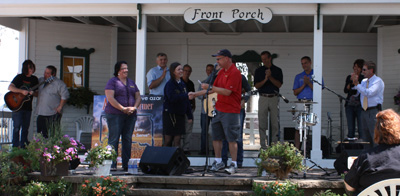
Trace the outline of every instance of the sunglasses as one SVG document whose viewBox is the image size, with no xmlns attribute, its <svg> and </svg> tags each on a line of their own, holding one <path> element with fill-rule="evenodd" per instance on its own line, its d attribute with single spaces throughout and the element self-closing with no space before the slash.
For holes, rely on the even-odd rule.
<svg viewBox="0 0 400 196">
<path fill-rule="evenodd" d="M 367 71 L 369 69 L 362 69 L 362 71 Z"/>
</svg>

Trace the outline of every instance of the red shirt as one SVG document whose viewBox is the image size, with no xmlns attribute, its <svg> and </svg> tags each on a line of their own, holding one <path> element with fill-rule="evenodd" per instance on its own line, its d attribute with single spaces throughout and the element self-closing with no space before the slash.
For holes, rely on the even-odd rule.
<svg viewBox="0 0 400 196">
<path fill-rule="evenodd" d="M 217 101 L 215 106 L 218 111 L 226 113 L 240 113 L 241 107 L 240 103 L 241 101 L 241 85 L 242 87 L 241 75 L 240 71 L 236 68 L 235 64 L 232 64 L 227 71 L 225 69 L 221 69 L 219 72 L 217 77 L 214 83 L 214 86 L 224 88 L 232 91 L 233 92 L 229 95 L 231 96 L 226 96 L 218 94 Z"/>
</svg>

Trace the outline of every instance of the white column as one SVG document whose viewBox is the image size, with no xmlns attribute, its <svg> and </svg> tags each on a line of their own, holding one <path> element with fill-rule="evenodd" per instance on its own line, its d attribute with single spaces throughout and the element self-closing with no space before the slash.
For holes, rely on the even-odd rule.
<svg viewBox="0 0 400 196">
<path fill-rule="evenodd" d="M 136 38 L 136 76 L 135 74 L 136 83 L 142 95 L 145 94 L 146 90 L 146 50 L 147 26 L 147 16 L 144 14 L 142 14 L 141 19 L 142 20 L 141 25 L 141 29 L 137 28 L 139 27 L 137 25 Z M 139 24 L 140 16 L 137 16 L 137 24 Z"/>
<path fill-rule="evenodd" d="M 314 82 L 313 89 L 313 101 L 319 104 L 313 104 L 313 108 L 312 112 L 316 114 L 318 118 L 318 123 L 313 127 L 312 134 L 312 144 L 311 159 L 316 162 L 322 159 L 321 142 L 321 121 L 322 117 L 321 113 L 322 97 L 322 87 Z M 324 16 L 320 15 L 319 20 L 319 30 L 318 27 L 318 15 L 314 15 L 314 28 L 313 59 L 314 79 L 321 83 L 322 83 L 322 73 L 323 41 L 323 17 Z"/>
</svg>

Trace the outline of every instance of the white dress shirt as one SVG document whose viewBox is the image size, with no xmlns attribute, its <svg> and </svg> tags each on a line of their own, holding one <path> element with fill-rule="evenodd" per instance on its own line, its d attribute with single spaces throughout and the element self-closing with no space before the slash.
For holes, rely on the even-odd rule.
<svg viewBox="0 0 400 196">
<path fill-rule="evenodd" d="M 370 78 L 364 78 L 361 83 L 356 86 L 356 88 L 360 94 L 360 98 L 361 104 L 362 106 L 363 104 L 364 97 L 367 97 L 368 101 L 368 107 L 374 107 L 378 105 L 383 103 L 384 87 L 384 83 L 381 78 L 375 75 L 374 75 Z M 369 80 L 368 88 L 366 88 L 367 80 Z"/>
</svg>

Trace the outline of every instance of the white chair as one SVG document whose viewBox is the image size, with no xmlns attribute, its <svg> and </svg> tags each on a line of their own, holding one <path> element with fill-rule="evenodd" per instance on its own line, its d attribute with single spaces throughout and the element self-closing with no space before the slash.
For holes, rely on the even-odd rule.
<svg viewBox="0 0 400 196">
<path fill-rule="evenodd" d="M 397 189 L 397 186 L 400 186 L 400 178 L 393 178 L 395 179 L 390 179 L 381 181 L 374 184 L 370 186 L 361 192 L 358 196 L 376 196 L 380 195 L 378 194 L 379 192 L 381 196 L 396 196 Z M 388 192 L 387 193 L 386 188 L 388 188 Z M 400 192 L 399 194 L 397 196 L 400 196 Z"/>
<path fill-rule="evenodd" d="M 91 116 L 81 116 L 83 117 L 79 117 L 75 122 L 76 126 L 76 138 L 79 142 L 80 140 L 82 132 L 83 133 L 92 133 L 93 129 L 93 124 L 94 118 Z"/>
</svg>

